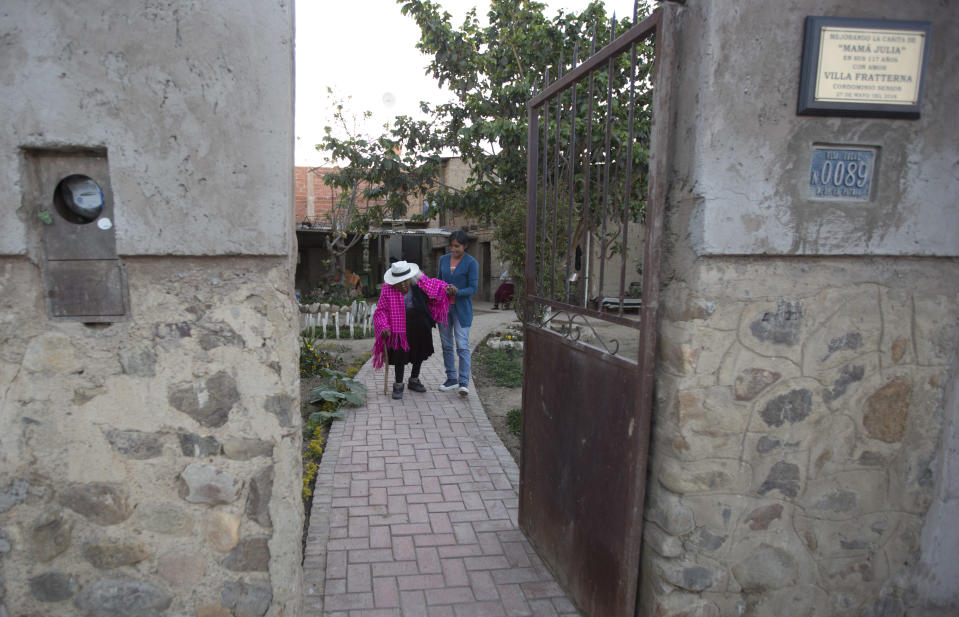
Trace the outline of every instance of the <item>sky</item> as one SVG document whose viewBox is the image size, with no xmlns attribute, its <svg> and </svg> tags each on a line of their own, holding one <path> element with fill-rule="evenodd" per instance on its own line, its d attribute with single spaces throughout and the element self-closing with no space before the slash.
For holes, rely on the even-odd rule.
<svg viewBox="0 0 959 617">
<path fill-rule="evenodd" d="M 296 36 L 295 165 L 300 166 L 317 166 L 326 164 L 324 156 L 315 150 L 332 118 L 331 106 L 327 88 L 332 88 L 339 99 L 349 98 L 348 107 L 359 117 L 365 110 L 374 114 L 365 126 L 369 133 L 378 134 L 381 126 L 399 115 L 419 116 L 419 101 L 442 102 L 449 98 L 424 71 L 430 59 L 415 48 L 419 38 L 419 30 L 412 18 L 402 15 L 396 0 L 297 0 L 295 4 Z M 453 17 L 452 24 L 458 27 L 469 8 L 476 5 L 481 21 L 488 10 L 489 0 L 437 0 Z M 546 0 L 548 16 L 561 9 L 567 12 L 584 8 L 589 0 Z M 618 18 L 632 13 L 633 0 L 606 0 L 607 12 L 615 11 Z"/>
</svg>

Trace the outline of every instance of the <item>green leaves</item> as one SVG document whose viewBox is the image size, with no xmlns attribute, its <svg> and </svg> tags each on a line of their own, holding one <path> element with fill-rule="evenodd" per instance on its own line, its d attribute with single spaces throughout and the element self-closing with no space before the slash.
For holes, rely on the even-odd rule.
<svg viewBox="0 0 959 617">
<path fill-rule="evenodd" d="M 508 411 L 506 417 L 506 422 L 508 430 L 517 436 L 521 435 L 522 425 L 521 409 L 515 409 L 515 408 Z"/>
<path fill-rule="evenodd" d="M 329 423 L 335 420 L 341 420 L 345 418 L 345 412 L 341 411 L 336 411 L 332 412 L 326 411 L 319 411 L 310 413 L 307 420 L 311 425 L 320 425 Z"/>
<path fill-rule="evenodd" d="M 310 402 L 315 403 L 321 400 L 336 402 L 342 401 L 351 405 L 356 406 L 362 405 L 365 401 L 365 397 L 359 394 L 352 392 L 342 392 L 326 387 L 317 387 L 310 390 Z"/>
<path fill-rule="evenodd" d="M 431 58 L 426 71 L 453 93 L 454 101 L 434 105 L 420 103 L 428 121 L 399 117 L 375 139 L 347 129 L 345 106 L 336 107 L 334 125 L 320 146 L 344 166 L 326 179 L 344 216 L 338 227 L 358 231 L 391 215 L 406 215 L 411 201 L 430 203 L 430 215 L 446 209 L 486 220 L 516 219 L 518 228 L 510 224 L 513 233 L 497 242 L 504 254 L 515 254 L 521 264 L 523 256 L 525 207 L 512 201 L 525 198 L 527 177 L 527 102 L 544 87 L 547 69 L 551 82 L 632 25 L 630 16 L 620 20 L 612 33 L 603 2 L 593 1 L 581 11 L 546 16 L 544 4 L 528 0 L 491 0 L 486 24 L 480 24 L 474 8 L 457 27 L 439 2 L 428 0 L 396 0 L 402 14 L 414 20 L 421 33 L 417 48 Z M 604 70 L 596 72 L 591 108 L 586 83 L 581 83 L 560 96 L 562 108 L 541 119 L 540 125 L 550 136 L 550 158 L 576 167 L 575 192 L 582 192 L 588 184 L 595 196 L 597 177 L 588 178 L 586 170 L 610 163 L 623 170 L 630 135 L 629 108 L 630 53 L 618 56 L 611 75 Z M 629 203 L 612 205 L 637 220 L 643 217 L 650 120 L 652 48 L 651 41 L 637 46 L 632 158 Z M 470 176 L 463 191 L 437 184 L 441 159 L 453 151 L 470 167 Z M 613 117 L 610 156 L 602 155 L 606 116 Z M 555 157 L 553 142 L 558 132 L 563 146 Z M 612 88 L 612 103 L 607 105 L 607 87 Z M 610 182 L 625 184 L 625 177 L 615 177 Z M 574 110 L 578 122 L 570 124 Z"/>
<path fill-rule="evenodd" d="M 334 233 L 327 236 L 327 248 L 333 256 L 342 255 L 354 245 L 370 227 L 380 225 L 384 218 L 405 218 L 412 199 L 420 200 L 434 187 L 440 164 L 439 154 L 445 143 L 431 121 L 414 120 L 406 116 L 397 117 L 392 126 L 385 126 L 383 133 L 377 136 L 366 135 L 359 128 L 359 123 L 344 101 L 338 100 L 334 99 L 332 123 L 317 148 L 328 153 L 329 162 L 338 167 L 326 173 L 323 179 L 329 189 L 332 206 L 325 220 Z M 337 231 L 349 232 L 351 236 L 336 235 Z"/>
<path fill-rule="evenodd" d="M 398 0 L 402 13 L 415 20 L 422 35 L 417 47 L 432 58 L 428 71 L 442 84 L 447 84 L 457 98 L 457 102 L 436 106 L 433 125 L 442 137 L 442 145 L 458 152 L 471 167 L 472 176 L 468 192 L 490 192 L 504 195 L 525 191 L 527 110 L 526 103 L 535 93 L 537 78 L 542 84 L 544 71 L 549 67 L 553 78 L 570 67 L 560 65 L 562 58 L 584 60 L 592 44 L 593 31 L 597 32 L 596 49 L 608 42 L 610 36 L 605 8 L 601 2 L 592 2 L 580 13 L 560 13 L 549 19 L 544 13 L 545 5 L 527 0 L 492 0 L 488 16 L 489 24 L 483 28 L 473 14 L 467 15 L 459 29 L 452 25 L 450 16 L 436 3 L 425 0 Z M 496 210 L 484 212 L 477 194 L 458 200 L 473 215 L 495 214 Z M 625 67 L 618 67 L 616 89 L 623 90 L 629 62 L 627 57 Z M 618 23 L 620 32 L 630 25 L 628 18 Z M 585 110 L 585 95 L 579 99 Z M 606 84 L 597 83 L 597 90 Z"/>
<path fill-rule="evenodd" d="M 365 395 L 367 388 L 363 383 L 348 377 L 345 373 L 331 369 L 324 369 L 320 372 L 326 377 L 323 383 L 309 391 L 309 403 L 317 403 L 324 401 L 358 406 L 365 403 Z"/>
</svg>

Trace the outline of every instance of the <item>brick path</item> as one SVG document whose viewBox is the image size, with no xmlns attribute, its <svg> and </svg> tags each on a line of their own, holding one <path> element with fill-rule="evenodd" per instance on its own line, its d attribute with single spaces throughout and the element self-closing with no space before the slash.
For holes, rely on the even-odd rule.
<svg viewBox="0 0 959 617">
<path fill-rule="evenodd" d="M 437 352 L 424 364 L 421 379 L 431 389 L 425 393 L 406 392 L 400 402 L 383 395 L 383 372 L 373 373 L 369 362 L 357 376 L 370 388 L 367 406 L 350 411 L 346 420 L 334 422 L 318 474 L 304 560 L 305 617 L 378 617 L 382 616 L 479 617 L 579 615 L 517 526 L 518 468 L 494 432 L 474 391 L 468 398 L 435 389 L 445 378 L 438 338 L 434 341 Z"/>
</svg>

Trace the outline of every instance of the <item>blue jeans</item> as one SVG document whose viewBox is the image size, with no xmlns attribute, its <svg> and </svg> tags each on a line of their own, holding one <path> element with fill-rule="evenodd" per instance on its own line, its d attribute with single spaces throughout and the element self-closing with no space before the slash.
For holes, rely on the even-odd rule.
<svg viewBox="0 0 959 617">
<path fill-rule="evenodd" d="M 450 325 L 439 324 L 439 332 L 443 350 L 443 357 L 447 379 L 457 380 L 460 385 L 466 386 L 469 382 L 471 359 L 469 343 L 469 334 L 470 328 L 460 325 L 454 312 L 450 313 L 449 320 Z M 454 351 L 454 338 L 455 340 L 455 353 L 459 360 L 459 371 L 457 375 Z"/>
</svg>

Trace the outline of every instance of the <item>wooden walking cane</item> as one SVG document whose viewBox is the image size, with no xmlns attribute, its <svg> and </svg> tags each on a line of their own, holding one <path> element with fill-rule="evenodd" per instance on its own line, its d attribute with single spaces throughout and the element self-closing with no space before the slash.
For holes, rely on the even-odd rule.
<svg viewBox="0 0 959 617">
<path fill-rule="evenodd" d="M 384 387 L 383 392 L 385 396 L 387 393 L 388 378 L 389 362 L 389 356 L 387 351 L 386 359 L 384 361 L 384 367 L 383 365 L 384 373 Z"/>
</svg>

